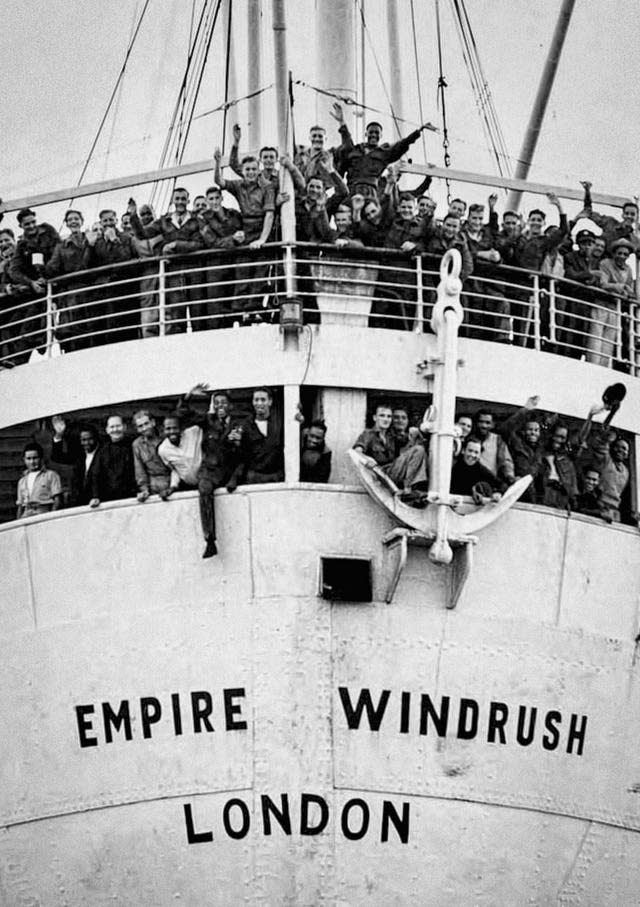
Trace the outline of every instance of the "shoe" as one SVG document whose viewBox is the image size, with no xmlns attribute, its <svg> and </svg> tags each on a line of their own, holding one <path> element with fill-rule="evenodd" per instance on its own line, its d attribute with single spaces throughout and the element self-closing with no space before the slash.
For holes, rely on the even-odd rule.
<svg viewBox="0 0 640 907">
<path fill-rule="evenodd" d="M 209 558 L 214 556 L 218 553 L 215 539 L 208 539 L 206 542 L 206 546 L 203 555 L 203 559 Z"/>
<path fill-rule="evenodd" d="M 420 509 L 426 507 L 428 503 L 428 494 L 420 491 L 407 491 L 399 494 L 399 500 L 404 503 L 412 507 Z"/>
</svg>

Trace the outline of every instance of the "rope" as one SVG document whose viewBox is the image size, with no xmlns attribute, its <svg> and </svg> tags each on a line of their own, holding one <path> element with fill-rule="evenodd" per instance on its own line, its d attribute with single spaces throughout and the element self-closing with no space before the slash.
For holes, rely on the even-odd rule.
<svg viewBox="0 0 640 907">
<path fill-rule="evenodd" d="M 245 100 L 252 98 L 272 88 L 274 83 L 270 84 L 239 98 L 224 102 L 216 107 L 197 115 L 192 118 L 193 121 L 230 108 Z"/>
<path fill-rule="evenodd" d="M 360 103 L 349 96 L 345 96 L 329 90 L 320 88 L 301 80 L 294 80 L 293 84 L 302 86 L 318 93 L 335 99 L 348 106 L 352 106 L 385 116 L 394 116 L 394 114 L 383 110 Z M 396 117 L 396 121 L 405 123 L 412 126 L 421 125 L 412 120 Z M 438 128 L 427 122 L 424 127 L 430 131 L 437 132 Z"/>
<path fill-rule="evenodd" d="M 422 96 L 421 81 L 419 60 L 417 43 L 415 19 L 414 0 L 411 0 L 410 5 L 413 41 L 414 57 L 418 95 L 420 122 L 424 122 L 424 116 Z M 427 155 L 425 131 L 422 131 L 421 136 L 425 164 L 427 161 Z"/>
<path fill-rule="evenodd" d="M 448 168 L 451 164 L 451 158 L 449 152 L 449 142 L 446 112 L 446 106 L 445 89 L 448 87 L 443 73 L 442 41 L 440 15 L 439 0 L 435 0 L 435 4 L 439 74 L 437 86 L 438 94 L 442 115 L 443 158 L 445 167 Z M 449 179 L 445 179 L 447 191 L 447 202 L 449 203 L 451 199 L 451 188 Z"/>
</svg>

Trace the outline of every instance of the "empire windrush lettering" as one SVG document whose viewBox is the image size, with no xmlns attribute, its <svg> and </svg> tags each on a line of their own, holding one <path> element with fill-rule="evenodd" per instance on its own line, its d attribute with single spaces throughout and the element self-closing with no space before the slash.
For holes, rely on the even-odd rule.
<svg viewBox="0 0 640 907">
<path fill-rule="evenodd" d="M 368 686 L 354 691 L 340 685 L 337 690 L 346 727 L 352 731 L 385 732 L 454 738 L 502 745 L 515 744 L 524 748 L 536 744 L 546 751 L 564 749 L 568 754 L 583 755 L 588 716 L 571 713 L 569 717 L 556 710 L 546 710 L 533 705 L 512 705 L 499 701 L 480 702 L 472 697 L 431 696 L 426 693 L 382 689 L 374 693 Z M 211 818 L 195 817 L 192 803 L 181 804 L 187 844 L 192 845 L 212 842 L 223 836 L 241 841 L 253 830 L 267 837 L 273 834 L 311 836 L 322 834 L 332 822 L 334 833 L 354 842 L 374 833 L 383 844 L 392 841 L 405 844 L 409 841 L 410 802 L 396 804 L 388 800 L 370 802 L 360 797 L 351 797 L 341 805 L 318 794 L 306 792 L 291 794 L 284 792 L 275 797 L 264 794 L 249 797 L 250 806 L 240 796 L 231 796 Z M 217 729 L 229 732 L 249 730 L 243 712 L 246 696 L 245 687 L 238 686 L 221 689 L 216 694 L 203 690 L 92 703 L 74 706 L 79 746 L 84 749 L 139 739 L 152 741 L 159 727 L 178 738 L 188 734 L 212 735 Z"/>
<path fill-rule="evenodd" d="M 379 732 L 384 722 L 386 728 L 395 721 L 398 732 L 402 734 L 416 733 L 421 736 L 436 735 L 440 737 L 453 736 L 463 740 L 484 739 L 490 744 L 515 744 L 526 747 L 536 743 L 548 752 L 563 747 L 568 754 L 583 755 L 588 716 L 571 713 L 569 720 L 558 710 L 544 710 L 532 705 L 510 705 L 495 700 L 481 705 L 476 699 L 462 697 L 457 700 L 445 695 L 435 699 L 425 693 L 417 694 L 407 691 L 394 694 L 387 688 L 374 695 L 369 688 L 361 688 L 355 697 L 347 687 L 339 687 L 338 691 L 348 729 L 355 730 L 366 727 L 373 732 Z"/>
</svg>

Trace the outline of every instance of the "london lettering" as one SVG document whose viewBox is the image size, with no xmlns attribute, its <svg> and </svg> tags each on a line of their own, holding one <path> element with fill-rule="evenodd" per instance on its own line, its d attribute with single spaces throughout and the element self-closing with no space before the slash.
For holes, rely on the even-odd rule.
<svg viewBox="0 0 640 907">
<path fill-rule="evenodd" d="M 583 755 L 588 716 L 571 713 L 567 724 L 566 716 L 555 710 L 545 711 L 530 705 L 510 706 L 503 702 L 493 701 L 481 706 L 477 700 L 463 697 L 456 701 L 445 695 L 433 700 L 428 694 L 414 694 L 408 691 L 393 694 L 390 690 L 384 689 L 374 696 L 368 688 L 363 688 L 355 695 L 346 687 L 339 687 L 338 691 L 347 726 L 351 731 L 366 727 L 371 731 L 378 732 L 385 721 L 385 727 L 394 726 L 400 734 L 454 736 L 462 740 L 483 739 L 489 744 L 529 746 L 535 744 L 549 752 L 563 747 L 567 754 Z"/>
<path fill-rule="evenodd" d="M 324 832 L 331 820 L 331 806 L 324 797 L 308 793 L 301 793 L 298 810 L 293 815 L 289 795 L 283 792 L 277 801 L 264 793 L 255 804 L 253 821 L 258 823 L 258 831 L 266 837 L 276 833 L 287 835 L 315 836 Z M 405 844 L 409 841 L 410 811 L 409 802 L 402 802 L 400 811 L 390 800 L 382 800 L 379 817 L 376 807 L 372 807 L 362 798 L 352 797 L 338 811 L 334 830 L 349 841 L 357 841 L 372 833 L 377 835 L 379 830 L 379 840 L 383 843 L 396 839 Z M 223 834 L 234 839 L 244 839 L 252 828 L 252 816 L 250 808 L 244 800 L 238 797 L 232 797 L 225 803 L 216 821 Z M 196 827 L 191 804 L 183 804 L 183 810 L 186 836 L 188 844 L 212 843 L 218 834 L 208 827 L 204 830 Z"/>
</svg>

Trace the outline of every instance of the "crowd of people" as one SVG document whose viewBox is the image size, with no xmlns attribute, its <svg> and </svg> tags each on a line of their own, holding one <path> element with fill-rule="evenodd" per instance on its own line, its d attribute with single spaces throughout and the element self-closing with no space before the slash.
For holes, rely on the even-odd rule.
<svg viewBox="0 0 640 907">
<path fill-rule="evenodd" d="M 631 508 L 625 496 L 629 485 L 629 443 L 608 424 L 593 424 L 593 417 L 607 409 L 605 405 L 593 406 L 579 430 L 574 432 L 557 416 L 547 417 L 537 409 L 539 400 L 535 395 L 497 427 L 494 412 L 484 408 L 472 413 L 462 412 L 456 418 L 456 441 L 451 476 L 450 493 L 471 497 L 480 505 L 496 500 L 520 477 L 531 476 L 531 483 L 521 497 L 521 501 L 589 515 L 610 522 L 631 521 Z M 353 446 L 368 459 L 369 465 L 394 487 L 402 500 L 418 508 L 428 504 L 428 410 L 420 425 L 412 426 L 407 408 L 381 402 L 375 409 L 372 428 L 364 429 Z"/>
<path fill-rule="evenodd" d="M 70 431 L 64 416 L 53 416 L 49 459 L 53 468 L 45 466 L 43 447 L 33 440 L 23 450 L 24 473 L 17 488 L 17 519 L 75 505 L 96 509 L 104 502 L 136 497 L 142 505 L 153 495 L 166 502 L 176 491 L 198 490 L 205 559 L 218 553 L 213 492 L 222 487 L 233 493 L 238 485 L 282 482 L 285 478 L 283 424 L 269 387 L 253 389 L 250 415 L 235 413 L 229 392 L 196 384 L 159 423 L 148 408 L 137 410 L 132 417 L 135 439 L 127 433 L 123 415 L 114 412 L 106 418 L 104 438 L 92 424 L 84 423 Z M 457 414 L 455 447 L 451 475 L 451 494 L 470 496 L 479 505 L 495 500 L 522 475 L 533 478 L 521 501 L 584 514 L 610 522 L 632 522 L 629 499 L 629 443 L 606 422 L 594 425 L 593 418 L 608 407 L 594 406 L 577 432 L 556 416 L 547 417 L 538 410 L 538 397 L 533 397 L 496 427 L 494 414 L 487 408 Z M 428 504 L 429 470 L 429 409 L 420 424 L 414 426 L 407 406 L 379 402 L 372 413 L 372 426 L 364 428 L 353 444 L 372 468 L 408 505 L 419 508 Z M 300 425 L 300 482 L 329 483 L 333 455 L 326 443 L 327 425 L 319 418 L 306 423 L 300 408 L 295 416 Z M 206 410 L 197 404 L 205 399 Z"/>
<path fill-rule="evenodd" d="M 334 103 L 331 113 L 338 125 L 339 143 L 329 148 L 324 126 L 311 127 L 308 146 L 298 146 L 293 158 L 267 145 L 255 156 L 240 153 L 241 131 L 236 125 L 228 166 L 235 178 L 223 175 L 221 151 L 214 151 L 214 184 L 190 203 L 189 193 L 182 186 L 173 190 L 171 211 L 158 217 L 149 203 L 138 208 L 133 198 L 120 218 L 111 208 L 100 211 L 98 220 L 86 231 L 81 210 L 66 211 L 64 237 L 27 207 L 18 212 L 19 238 L 8 228 L 0 230 L 0 357 L 7 365 L 26 360 L 29 352 L 45 343 L 45 282 L 55 280 L 55 336 L 65 351 L 112 340 L 154 336 L 159 331 L 158 276 L 152 258 L 167 258 L 165 331 L 200 330 L 230 323 L 229 319 L 251 320 L 268 290 L 267 275 L 274 263 L 259 249 L 280 237 L 279 211 L 289 196 L 282 191 L 281 172 L 289 171 L 294 194 L 297 241 L 349 249 L 384 248 L 408 256 L 439 256 L 452 247 L 461 253 L 465 297 L 472 325 L 499 340 L 526 338 L 529 327 L 530 272 L 571 282 L 557 322 L 556 342 L 567 351 L 586 350 L 589 361 L 611 365 L 616 339 L 622 329 L 619 310 L 605 294 L 613 293 L 623 301 L 635 299 L 634 276 L 627 260 L 640 251 L 637 204 L 631 200 L 623 206 L 620 220 L 593 211 L 590 183 L 584 182 L 584 209 L 569 223 L 558 198 L 549 192 L 548 199 L 558 212 L 558 222 L 547 226 L 545 211 L 535 207 L 524 220 L 515 210 L 497 214 L 497 194 L 490 194 L 486 207 L 455 198 L 439 216 L 428 177 L 414 189 L 401 188 L 400 160 L 421 133 L 420 128 L 395 143 L 383 143 L 380 123 L 369 122 L 364 143 L 355 143 L 345 123 L 341 106 Z M 400 269 L 387 276 L 384 297 L 396 298 L 404 315 L 415 301 L 414 280 Z M 185 270 L 184 255 L 211 249 L 212 253 Z M 129 273 L 115 273 L 112 266 L 138 262 Z M 592 227 L 571 232 L 581 221 Z M 504 272 L 505 264 L 521 270 Z"/>
<path fill-rule="evenodd" d="M 165 502 L 177 491 L 198 489 L 206 558 L 217 554 L 213 496 L 216 488 L 225 487 L 231 493 L 240 485 L 284 481 L 284 445 L 282 421 L 274 408 L 272 391 L 264 386 L 253 390 L 251 415 L 233 412 L 229 392 L 222 390 L 211 391 L 206 384 L 197 384 L 179 402 L 174 412 L 164 416 L 160 426 L 149 409 L 139 409 L 132 417 L 136 438 L 127 434 L 124 417 L 116 412 L 107 417 L 104 438 L 94 424 L 82 423 L 70 432 L 66 418 L 57 415 L 51 418 L 52 434 L 49 458 L 53 468 L 45 467 L 43 447 L 37 441 L 28 442 L 23 453 L 25 472 L 17 486 L 17 518 L 58 510 L 63 507 L 87 505 L 94 510 L 102 503 L 136 496 L 141 504 L 154 494 Z M 301 425 L 300 481 L 328 483 L 331 468 L 331 452 L 325 442 L 326 424 L 318 418 L 306 425 L 300 412 L 297 417 Z M 199 398 L 208 401 L 206 412 L 199 411 L 197 404 Z"/>
</svg>

